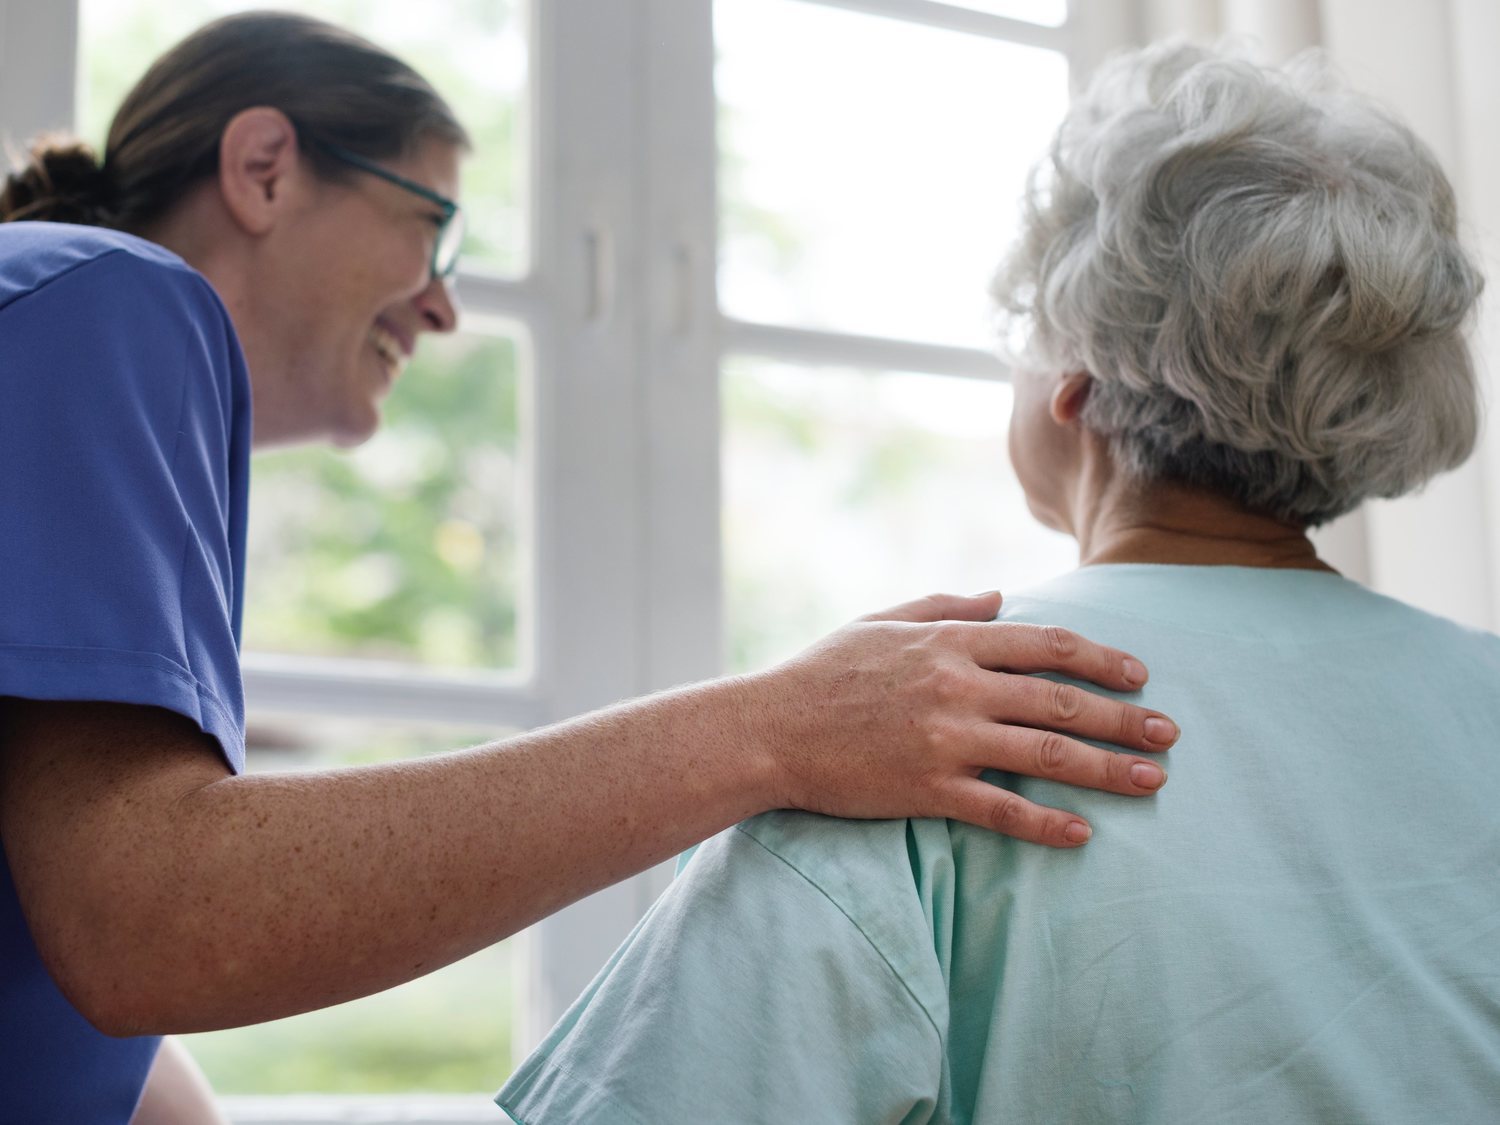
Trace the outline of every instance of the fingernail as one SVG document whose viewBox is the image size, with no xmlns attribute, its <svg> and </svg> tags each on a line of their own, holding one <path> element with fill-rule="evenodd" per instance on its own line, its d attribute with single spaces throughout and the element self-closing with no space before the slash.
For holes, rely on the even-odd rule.
<svg viewBox="0 0 1500 1125">
<path fill-rule="evenodd" d="M 1065 838 L 1071 843 L 1083 843 L 1091 837 L 1092 831 L 1089 825 L 1081 821 L 1069 822 L 1064 831 Z"/>
<path fill-rule="evenodd" d="M 983 598 L 999 594 L 998 590 L 991 589 L 968 595 L 972 598 Z"/>
<path fill-rule="evenodd" d="M 1130 777 L 1133 783 L 1141 788 L 1154 789 L 1159 788 L 1165 781 L 1165 773 L 1158 767 L 1148 763 L 1137 763 L 1130 768 Z"/>
<path fill-rule="evenodd" d="M 1148 675 L 1146 668 L 1142 663 L 1132 658 L 1125 658 L 1123 669 L 1124 678 L 1127 682 L 1137 685 L 1143 684 L 1147 681 Z"/>
<path fill-rule="evenodd" d="M 1158 717 L 1149 717 L 1144 722 L 1144 733 L 1150 741 L 1163 744 L 1172 742 L 1176 737 L 1178 732 L 1175 724 L 1166 719 Z"/>
</svg>

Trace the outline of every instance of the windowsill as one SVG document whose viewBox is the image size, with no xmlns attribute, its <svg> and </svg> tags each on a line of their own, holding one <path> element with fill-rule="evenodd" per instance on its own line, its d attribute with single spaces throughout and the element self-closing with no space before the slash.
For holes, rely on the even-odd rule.
<svg viewBox="0 0 1500 1125">
<path fill-rule="evenodd" d="M 417 1125 L 477 1125 L 502 1125 L 506 1116 L 494 1105 L 492 1092 L 463 1095 L 415 1094 L 357 1095 L 319 1094 L 265 1096 L 222 1096 L 219 1102 L 234 1125 Z"/>
</svg>

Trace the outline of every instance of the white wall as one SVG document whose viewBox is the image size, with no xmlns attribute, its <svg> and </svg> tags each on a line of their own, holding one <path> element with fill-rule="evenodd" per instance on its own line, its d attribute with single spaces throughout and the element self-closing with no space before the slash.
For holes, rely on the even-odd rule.
<svg viewBox="0 0 1500 1125">
<path fill-rule="evenodd" d="M 1500 630 L 1500 424 L 1497 420 L 1497 406 L 1500 402 L 1500 142 L 1495 133 L 1496 116 L 1500 111 L 1500 69 L 1494 56 L 1500 47 L 1500 5 L 1493 0 L 1451 0 L 1449 23 L 1454 92 L 1454 133 L 1462 165 L 1459 188 L 1462 206 L 1474 245 L 1481 253 L 1490 288 L 1482 304 L 1477 349 L 1487 388 L 1489 423 L 1480 459 L 1485 488 L 1481 498 L 1487 518 L 1491 618 L 1487 627 Z"/>
<path fill-rule="evenodd" d="M 33 0 L 0 0 L 0 172 L 10 169 L 7 153 L 20 151 L 34 135 L 45 130 L 71 128 L 76 90 L 76 55 L 77 9 L 74 3 L 57 0 L 45 4 Z"/>
</svg>

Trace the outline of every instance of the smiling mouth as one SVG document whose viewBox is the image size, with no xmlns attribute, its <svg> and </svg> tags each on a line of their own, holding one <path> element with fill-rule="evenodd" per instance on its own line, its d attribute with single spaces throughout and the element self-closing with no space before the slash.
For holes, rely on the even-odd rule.
<svg viewBox="0 0 1500 1125">
<path fill-rule="evenodd" d="M 401 374 L 409 360 L 399 338 L 378 324 L 371 328 L 368 337 L 370 343 L 385 365 L 392 380 Z"/>
</svg>

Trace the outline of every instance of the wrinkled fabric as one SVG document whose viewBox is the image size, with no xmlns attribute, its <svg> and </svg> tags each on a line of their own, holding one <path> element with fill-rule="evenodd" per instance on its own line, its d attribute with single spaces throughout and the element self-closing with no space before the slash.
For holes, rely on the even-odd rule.
<svg viewBox="0 0 1500 1125">
<path fill-rule="evenodd" d="M 1177 719 L 1182 739 L 1162 760 L 1171 780 L 1155 797 L 1129 798 L 994 772 L 987 777 L 1038 802 L 1084 814 L 1096 831 L 1081 850 L 1045 850 L 950 820 L 849 822 L 789 811 L 762 815 L 708 841 L 557 1028 L 500 1091 L 496 1101 L 516 1122 L 1083 1123 L 1493 1123 L 1500 1096 L 1500 654 L 1500 639 L 1422 613 L 1331 574 L 1234 568 L 1118 565 L 1087 568 L 1006 600 L 1004 619 L 1062 625 L 1142 658 L 1153 677 L 1136 699 Z"/>
</svg>

